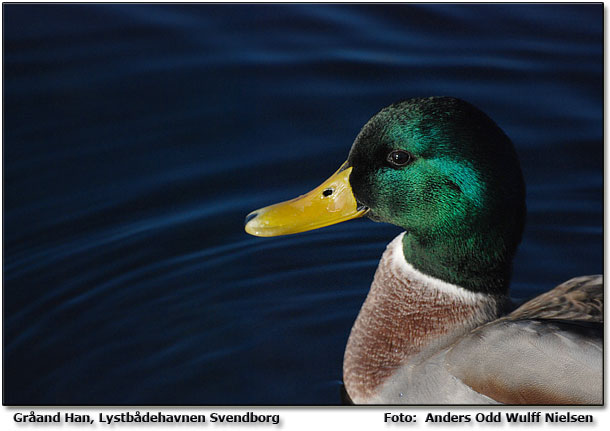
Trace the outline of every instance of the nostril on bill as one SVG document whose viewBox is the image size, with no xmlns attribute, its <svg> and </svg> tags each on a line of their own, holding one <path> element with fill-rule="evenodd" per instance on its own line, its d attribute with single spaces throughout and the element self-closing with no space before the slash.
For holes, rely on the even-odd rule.
<svg viewBox="0 0 610 431">
<path fill-rule="evenodd" d="M 322 194 L 323 194 L 324 197 L 327 197 L 333 194 L 334 190 L 332 188 L 328 188 L 324 190 Z"/>
<path fill-rule="evenodd" d="M 245 225 L 250 221 L 256 217 L 258 216 L 258 212 L 253 212 L 249 214 L 248 214 L 245 219 L 244 225 Z"/>
</svg>

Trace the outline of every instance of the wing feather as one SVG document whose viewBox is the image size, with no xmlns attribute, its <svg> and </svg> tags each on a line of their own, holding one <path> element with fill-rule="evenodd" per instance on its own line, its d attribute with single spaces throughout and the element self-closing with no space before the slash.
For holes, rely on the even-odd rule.
<svg viewBox="0 0 610 431">
<path fill-rule="evenodd" d="M 573 279 L 528 302 L 506 316 L 476 329 L 451 347 L 446 356 L 446 365 L 449 372 L 477 392 L 503 403 L 512 404 L 603 404 L 603 279 L 599 276 Z"/>
</svg>

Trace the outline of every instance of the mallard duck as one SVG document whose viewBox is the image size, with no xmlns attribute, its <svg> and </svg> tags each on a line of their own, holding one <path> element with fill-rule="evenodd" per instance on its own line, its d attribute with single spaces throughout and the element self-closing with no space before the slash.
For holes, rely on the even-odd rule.
<svg viewBox="0 0 610 431">
<path fill-rule="evenodd" d="M 344 357 L 343 374 L 345 389 L 354 403 L 409 404 L 599 404 L 603 402 L 602 350 L 603 296 L 602 275 L 574 278 L 512 311 L 508 295 L 512 261 L 522 236 L 526 216 L 525 187 L 518 157 L 510 139 L 485 113 L 465 101 L 448 97 L 415 98 L 390 105 L 372 117 L 357 135 L 346 161 L 337 172 L 317 188 L 298 198 L 257 210 L 246 216 L 245 231 L 255 236 L 273 236 L 302 232 L 362 216 L 403 227 L 404 231 L 389 244 L 380 261 L 369 292 L 350 333 Z"/>
</svg>

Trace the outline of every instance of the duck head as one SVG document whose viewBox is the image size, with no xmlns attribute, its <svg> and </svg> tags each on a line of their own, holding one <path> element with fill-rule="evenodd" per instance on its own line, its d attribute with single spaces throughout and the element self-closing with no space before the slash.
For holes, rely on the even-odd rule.
<svg viewBox="0 0 610 431">
<path fill-rule="evenodd" d="M 487 115 L 469 103 L 451 97 L 433 97 L 406 100 L 386 107 L 368 121 L 355 139 L 347 160 L 334 175 L 317 188 L 299 198 L 260 209 L 249 214 L 246 220 L 246 232 L 259 236 L 273 236 L 295 233 L 318 228 L 365 215 L 373 220 L 393 224 L 404 228 L 403 251 L 406 261 L 423 273 L 477 292 L 505 293 L 509 285 L 512 260 L 522 236 L 525 220 L 525 187 L 518 158 L 510 139 Z"/>
</svg>

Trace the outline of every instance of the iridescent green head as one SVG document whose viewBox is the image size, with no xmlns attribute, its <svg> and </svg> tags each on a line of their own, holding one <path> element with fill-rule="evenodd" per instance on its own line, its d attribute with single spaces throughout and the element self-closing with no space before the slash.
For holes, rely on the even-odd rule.
<svg viewBox="0 0 610 431">
<path fill-rule="evenodd" d="M 408 262 L 421 271 L 435 277 L 476 291 L 503 292 L 508 288 L 511 270 L 511 263 L 522 235 L 525 219 L 525 188 L 519 162 L 511 141 L 489 117 L 473 106 L 461 100 L 447 97 L 405 100 L 383 109 L 365 125 L 355 140 L 348 158 L 348 166 L 353 167 L 349 180 L 357 202 L 369 208 L 369 218 L 403 227 L 407 232 L 403 241 L 404 254 Z"/>
<path fill-rule="evenodd" d="M 523 232 L 525 217 L 525 188 L 518 159 L 511 141 L 489 117 L 472 105 L 455 98 L 437 97 L 405 100 L 385 108 L 368 121 L 355 140 L 347 160 L 334 175 L 312 191 L 298 198 L 254 211 L 247 216 L 245 230 L 255 236 L 272 236 L 298 233 L 366 215 L 374 220 L 390 223 L 404 228 L 403 250 L 406 260 L 423 273 L 478 292 L 505 293 L 509 284 L 512 261 Z"/>
</svg>

